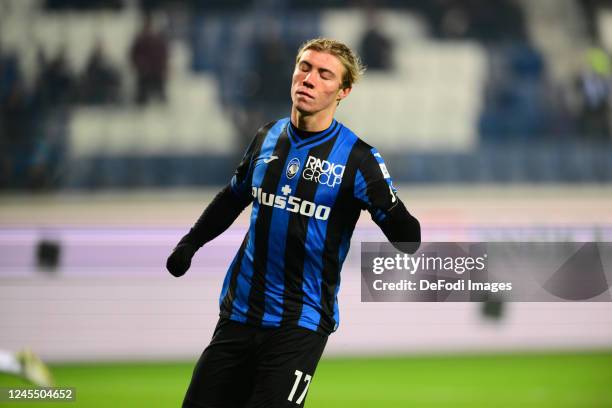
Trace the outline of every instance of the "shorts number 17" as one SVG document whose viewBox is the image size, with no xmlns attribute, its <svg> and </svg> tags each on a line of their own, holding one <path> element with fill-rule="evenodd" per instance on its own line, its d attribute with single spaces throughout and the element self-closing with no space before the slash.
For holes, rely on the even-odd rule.
<svg viewBox="0 0 612 408">
<path fill-rule="evenodd" d="M 288 397 L 288 401 L 292 401 L 296 393 L 298 386 L 302 379 L 303 372 L 299 370 L 296 370 L 295 373 L 296 378 L 294 384 L 290 393 Z M 301 404 L 306 394 L 310 384 L 311 380 L 311 375 L 306 374 L 304 378 L 305 385 L 304 389 L 299 397 L 295 402 L 297 405 Z"/>
</svg>

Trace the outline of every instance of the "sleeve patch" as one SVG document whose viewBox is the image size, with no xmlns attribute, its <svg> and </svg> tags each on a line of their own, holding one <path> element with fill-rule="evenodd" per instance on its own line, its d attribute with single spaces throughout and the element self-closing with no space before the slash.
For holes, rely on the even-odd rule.
<svg viewBox="0 0 612 408">
<path fill-rule="evenodd" d="M 379 163 L 380 168 L 385 179 L 387 179 L 391 177 L 387 169 L 385 164 L 383 163 Z"/>
</svg>

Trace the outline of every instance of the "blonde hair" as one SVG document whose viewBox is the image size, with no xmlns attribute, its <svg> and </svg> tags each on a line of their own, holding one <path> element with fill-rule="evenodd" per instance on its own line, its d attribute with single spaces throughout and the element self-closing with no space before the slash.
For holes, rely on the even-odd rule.
<svg viewBox="0 0 612 408">
<path fill-rule="evenodd" d="M 338 58 L 344 67 L 345 71 L 341 85 L 342 89 L 349 88 L 358 81 L 365 71 L 365 67 L 362 63 L 358 55 L 343 43 L 335 40 L 324 38 L 314 38 L 302 44 L 299 49 L 296 58 L 296 65 L 305 51 L 311 50 L 328 53 Z"/>
</svg>

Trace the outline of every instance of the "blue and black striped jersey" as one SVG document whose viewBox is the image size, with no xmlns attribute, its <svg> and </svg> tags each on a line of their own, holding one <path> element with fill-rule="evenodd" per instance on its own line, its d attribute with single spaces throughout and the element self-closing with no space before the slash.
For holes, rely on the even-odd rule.
<svg viewBox="0 0 612 408">
<path fill-rule="evenodd" d="M 247 150 L 230 183 L 231 191 L 240 199 L 253 202 L 249 229 L 227 272 L 220 297 L 221 315 L 236 321 L 269 327 L 284 325 L 297 325 L 325 334 L 335 331 L 339 322 L 337 297 L 340 284 L 340 271 L 349 249 L 350 240 L 361 211 L 367 209 L 379 225 L 398 201 L 391 178 L 379 153 L 335 119 L 327 130 L 301 139 L 291 126 L 289 118 L 285 118 L 268 124 L 259 130 Z"/>
</svg>

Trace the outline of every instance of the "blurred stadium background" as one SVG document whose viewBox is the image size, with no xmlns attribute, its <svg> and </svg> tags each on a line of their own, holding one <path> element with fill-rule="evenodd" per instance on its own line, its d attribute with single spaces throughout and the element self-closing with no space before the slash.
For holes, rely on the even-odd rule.
<svg viewBox="0 0 612 408">
<path fill-rule="evenodd" d="M 289 83 L 295 51 L 302 41 L 320 35 L 340 39 L 359 50 L 370 70 L 339 109 L 337 118 L 381 151 L 408 208 L 421 220 L 425 241 L 612 241 L 612 140 L 610 103 L 612 88 L 612 4 L 604 0 L 441 0 L 431 1 L 265 0 L 155 1 L 139 0 L 1 0 L 0 9 L 0 349 L 16 351 L 28 346 L 49 363 L 59 385 L 77 388 L 77 406 L 178 407 L 188 382 L 193 364 L 209 340 L 217 317 L 217 298 L 223 276 L 247 226 L 246 212 L 225 235 L 200 250 L 189 274 L 177 281 L 165 272 L 165 257 L 221 186 L 226 183 L 257 126 L 290 112 Z M 612 303 L 360 303 L 359 242 L 384 238 L 365 214 L 355 233 L 340 292 L 341 322 L 339 331 L 331 337 L 308 398 L 309 407 L 518 407 L 612 407 Z M 20 382 L 0 375 L 0 385 Z"/>
</svg>

